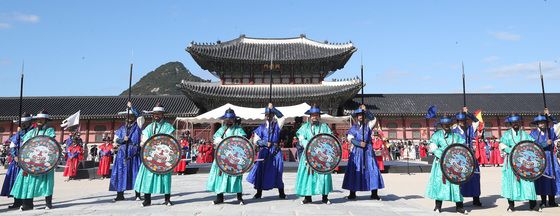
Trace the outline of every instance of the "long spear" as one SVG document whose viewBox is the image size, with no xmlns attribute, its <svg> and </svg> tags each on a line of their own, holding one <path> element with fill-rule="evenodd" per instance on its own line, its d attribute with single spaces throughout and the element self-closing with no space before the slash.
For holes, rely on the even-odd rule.
<svg viewBox="0 0 560 216">
<path fill-rule="evenodd" d="M 19 106 L 19 122 L 18 126 L 21 130 L 21 123 L 22 111 L 23 93 L 24 75 L 24 63 L 23 61 L 21 71 L 20 88 Z"/>
<path fill-rule="evenodd" d="M 361 102 L 362 106 L 366 106 L 364 104 L 364 89 L 363 66 L 363 56 L 361 56 L 361 80 L 360 78 L 361 84 Z M 362 142 L 366 142 L 365 137 L 365 123 L 366 113 L 362 109 L 363 115 L 362 120 L 361 125 L 362 123 Z M 364 158 L 362 169 L 366 169 L 365 168 L 367 164 L 365 159 Z M 367 146 L 367 143 L 366 144 Z"/>
<path fill-rule="evenodd" d="M 16 133 L 18 145 L 17 146 L 18 152 L 21 145 L 21 139 L 20 134 L 19 134 L 22 129 L 22 121 L 21 123 L 22 113 L 23 95 L 24 76 L 24 62 L 22 62 L 21 74 L 20 83 L 20 90 L 19 105 L 18 126 L 18 130 Z"/>
<path fill-rule="evenodd" d="M 128 92 L 127 110 L 126 130 L 126 136 L 130 135 L 129 134 L 130 123 L 129 122 L 130 120 L 131 108 L 132 107 L 128 106 L 128 103 L 131 103 L 131 89 L 132 77 L 133 67 L 133 63 L 131 63 L 130 66 Z M 125 158 L 124 162 L 126 165 L 126 163 L 128 159 L 128 150 L 130 139 L 130 137 L 129 136 L 129 140 L 126 141 L 125 146 Z"/>
<path fill-rule="evenodd" d="M 539 69 L 541 82 L 542 94 L 543 101 L 544 105 L 544 108 L 547 109 L 547 106 L 545 92 L 544 81 L 542 71 L 541 62 L 539 62 Z"/>
<path fill-rule="evenodd" d="M 466 107 L 466 96 L 465 79 L 464 64 L 462 61 L 462 77 L 463 95 L 463 107 Z M 466 141 L 470 149 L 471 147 L 472 149 L 472 144 L 471 144 L 469 128 L 466 123 L 467 123 L 466 117 L 467 113 L 463 111 L 462 111 L 465 115 L 465 130 Z"/>
<path fill-rule="evenodd" d="M 547 107 L 545 91 L 543 74 L 542 73 L 542 69 L 541 62 L 539 62 L 539 70 L 541 82 L 542 95 L 543 99 L 544 108 L 545 110 L 549 109 Z M 551 137 L 549 127 L 549 119 L 548 114 L 545 114 L 546 121 L 545 124 L 545 134 L 547 138 L 547 146 L 549 141 L 550 143 Z M 556 169 L 555 166 L 555 161 L 551 161 L 551 163 L 554 171 Z M 554 160 L 552 156 L 551 158 L 553 160 Z"/>
<path fill-rule="evenodd" d="M 462 61 L 462 78 L 463 94 L 463 106 L 466 107 L 466 95 L 465 80 L 464 65 Z"/>
</svg>

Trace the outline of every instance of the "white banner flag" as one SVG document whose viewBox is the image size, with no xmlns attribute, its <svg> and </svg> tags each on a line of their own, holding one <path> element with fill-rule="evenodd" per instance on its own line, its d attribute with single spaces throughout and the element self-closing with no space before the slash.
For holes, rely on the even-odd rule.
<svg viewBox="0 0 560 216">
<path fill-rule="evenodd" d="M 80 116 L 80 112 L 81 110 L 78 111 L 78 112 L 70 116 L 63 121 L 61 125 L 64 129 L 66 129 L 73 126 L 78 125 L 79 125 Z"/>
</svg>

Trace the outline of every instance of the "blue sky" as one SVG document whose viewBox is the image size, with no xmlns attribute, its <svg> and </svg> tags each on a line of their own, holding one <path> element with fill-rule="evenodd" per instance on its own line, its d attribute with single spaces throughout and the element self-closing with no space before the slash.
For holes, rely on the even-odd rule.
<svg viewBox="0 0 560 216">
<path fill-rule="evenodd" d="M 184 50 L 191 41 L 210 42 L 230 40 L 244 34 L 250 37 L 293 37 L 304 33 L 309 38 L 320 41 L 341 42 L 352 41 L 358 50 L 344 68 L 328 78 L 347 78 L 359 76 L 360 56 L 363 56 L 368 93 L 461 93 L 461 61 L 464 61 L 467 80 L 467 92 L 541 92 L 538 78 L 538 62 L 542 61 L 547 92 L 560 92 L 560 27 L 560 3 L 552 1 L 368 1 L 128 1 L 0 1 L 0 96 L 18 96 L 21 65 L 25 60 L 25 96 L 117 95 L 127 87 L 129 64 L 134 61 L 134 81 L 168 61 L 181 61 L 192 73 L 207 79 L 214 79 L 208 72 L 201 69 Z"/>
</svg>

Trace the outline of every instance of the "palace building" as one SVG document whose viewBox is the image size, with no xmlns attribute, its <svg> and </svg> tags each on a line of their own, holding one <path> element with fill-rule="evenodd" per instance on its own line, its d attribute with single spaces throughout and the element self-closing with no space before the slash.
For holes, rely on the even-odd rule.
<svg viewBox="0 0 560 216">
<path fill-rule="evenodd" d="M 270 83 L 272 83 L 272 100 L 276 106 L 289 106 L 305 102 L 309 104 L 321 104 L 322 108 L 330 114 L 335 115 L 341 111 L 343 103 L 353 98 L 362 87 L 359 79 L 349 79 L 345 81 L 325 81 L 326 77 L 343 68 L 352 55 L 357 49 L 350 43 L 339 43 L 319 42 L 309 39 L 304 35 L 293 38 L 252 38 L 242 35 L 238 38 L 224 42 L 219 41 L 210 44 L 192 42 L 186 50 L 201 68 L 208 71 L 220 81 L 212 83 L 182 81 L 178 86 L 184 94 L 194 102 L 200 109 L 205 111 L 213 109 L 227 103 L 248 107 L 265 107 L 269 101 Z"/>
</svg>

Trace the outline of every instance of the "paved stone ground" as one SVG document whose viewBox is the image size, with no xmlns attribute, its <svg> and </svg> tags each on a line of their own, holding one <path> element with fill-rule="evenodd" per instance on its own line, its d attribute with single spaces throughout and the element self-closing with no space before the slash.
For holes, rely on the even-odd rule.
<svg viewBox="0 0 560 216">
<path fill-rule="evenodd" d="M 300 205 L 300 199 L 293 194 L 296 173 L 285 173 L 284 177 L 288 199 L 284 200 L 277 200 L 277 191 L 268 191 L 263 194 L 264 198 L 260 200 L 251 200 L 254 191 L 249 183 L 244 183 L 246 205 L 240 206 L 236 204 L 235 195 L 227 195 L 225 204 L 215 206 L 210 204 L 216 195 L 205 191 L 207 174 L 201 174 L 173 176 L 172 199 L 176 205 L 170 207 L 159 204 L 164 200 L 162 195 L 154 196 L 152 201 L 154 205 L 146 208 L 141 207 L 139 202 L 130 200 L 113 203 L 111 201 L 115 194 L 108 191 L 108 179 L 102 180 L 82 180 L 65 182 L 61 173 L 57 173 L 54 198 L 54 210 L 44 210 L 44 202 L 42 198 L 36 200 L 36 210 L 24 212 L 6 210 L 12 199 L 0 197 L 0 214 L 5 215 L 150 215 L 224 215 L 231 216 L 238 215 L 242 216 L 257 215 L 283 215 L 308 216 L 319 215 L 323 216 L 336 215 L 378 215 L 382 216 L 411 215 L 441 215 L 431 212 L 433 201 L 422 197 L 429 174 L 421 173 L 412 175 L 402 174 L 383 174 L 387 188 L 379 192 L 384 201 L 375 201 L 369 200 L 369 192 L 358 193 L 358 201 L 347 201 L 343 199 L 347 192 L 341 189 L 343 174 L 334 174 L 333 179 L 336 190 L 329 196 L 333 204 L 329 205 L 320 204 L 320 196 L 313 196 L 315 203 L 306 205 Z M 518 203 L 520 210 L 512 214 L 504 212 L 508 203 L 499 196 L 501 171 L 497 167 L 486 167 L 482 169 L 483 175 L 482 184 L 483 195 L 482 200 L 485 206 L 481 208 L 472 208 L 470 199 L 466 199 L 465 207 L 472 212 L 468 215 L 560 215 L 560 208 L 547 208 L 541 213 L 534 213 L 526 211 L 527 203 Z M 444 201 L 444 215 L 454 215 L 454 204 Z M 133 194 L 127 193 L 126 196 L 130 198 Z"/>
</svg>

